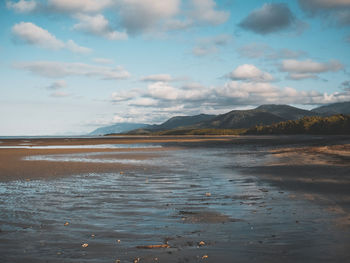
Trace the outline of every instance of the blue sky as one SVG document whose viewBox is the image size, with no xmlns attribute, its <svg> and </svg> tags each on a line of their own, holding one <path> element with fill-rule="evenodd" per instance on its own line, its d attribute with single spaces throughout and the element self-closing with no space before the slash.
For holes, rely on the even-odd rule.
<svg viewBox="0 0 350 263">
<path fill-rule="evenodd" d="M 191 115 L 201 113 L 222 113 L 235 109 L 247 109 L 263 104 L 290 104 L 309 109 L 318 105 L 350 100 L 349 64 L 350 52 L 350 0 L 247 1 L 239 0 L 161 0 L 15 0 L 1 1 L 0 8 L 1 29 L 0 34 L 0 89 L 0 135 L 39 135 L 84 134 L 98 127 L 119 122 L 159 123 L 175 115 Z"/>
</svg>

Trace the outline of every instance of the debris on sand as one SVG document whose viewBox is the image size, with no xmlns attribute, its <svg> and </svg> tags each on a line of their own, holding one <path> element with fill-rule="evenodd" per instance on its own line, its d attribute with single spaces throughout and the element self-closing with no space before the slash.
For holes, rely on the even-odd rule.
<svg viewBox="0 0 350 263">
<path fill-rule="evenodd" d="M 120 263 L 121 262 L 120 259 L 118 259 L 114 261 L 116 262 L 114 263 Z"/>
<path fill-rule="evenodd" d="M 64 225 L 64 226 L 68 226 L 69 224 L 69 222 L 65 222 Z"/>
<path fill-rule="evenodd" d="M 211 195 L 210 191 L 209 193 L 208 191 L 205 195 L 208 197 L 212 196 Z"/>
<path fill-rule="evenodd" d="M 208 255 L 204 255 L 203 254 L 202 259 L 208 259 Z"/>
<path fill-rule="evenodd" d="M 260 192 L 265 192 L 265 193 L 269 192 L 266 188 L 262 188 L 258 190 L 262 191 Z"/>
<path fill-rule="evenodd" d="M 121 240 L 118 239 L 117 242 L 118 244 L 121 243 Z"/>
<path fill-rule="evenodd" d="M 134 259 L 133 263 L 139 263 L 140 262 L 140 258 L 135 258 L 137 259 Z"/>
<path fill-rule="evenodd" d="M 84 248 L 88 247 L 89 246 L 88 243 L 83 243 L 82 246 Z"/>
<path fill-rule="evenodd" d="M 166 244 L 163 244 L 159 245 L 152 245 L 138 246 L 135 248 L 142 249 L 148 249 L 163 248 L 170 248 L 170 245 Z"/>
<path fill-rule="evenodd" d="M 205 246 L 207 244 L 203 241 L 200 241 L 198 244 L 198 246 Z"/>
</svg>

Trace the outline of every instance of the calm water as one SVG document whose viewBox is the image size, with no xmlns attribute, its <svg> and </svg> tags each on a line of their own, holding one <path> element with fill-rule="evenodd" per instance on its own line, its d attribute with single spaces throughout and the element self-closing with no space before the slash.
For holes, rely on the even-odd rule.
<svg viewBox="0 0 350 263">
<path fill-rule="evenodd" d="M 242 147 L 234 149 L 230 148 L 190 148 L 173 151 L 163 151 L 153 158 L 146 160 L 118 159 L 116 153 L 104 153 L 72 154 L 28 157 L 27 161 L 35 160 L 71 162 L 121 163 L 130 163 L 138 167 L 134 172 L 98 174 L 83 174 L 52 180 L 20 181 L 0 183 L 0 262 L 114 262 L 119 259 L 123 262 L 131 262 L 139 256 L 142 262 L 222 262 L 259 262 L 340 262 L 346 258 L 346 253 L 341 246 L 335 247 L 335 242 L 343 242 L 343 237 L 333 229 L 330 215 L 326 214 L 323 208 L 304 200 L 291 197 L 292 193 L 284 192 L 269 186 L 256 178 L 242 173 L 242 169 L 259 164 L 267 159 L 264 150 L 258 151 Z M 167 241 L 172 248 L 149 250 L 135 248 L 140 245 L 161 244 Z M 140 149 L 138 153 L 148 155 L 147 149 Z M 206 245 L 201 247 L 196 246 L 201 241 L 205 241 Z M 89 243 L 88 248 L 81 248 L 83 243 Z M 205 254 L 209 257 L 201 259 Z M 63 226 L 66 221 L 69 225 Z"/>
</svg>

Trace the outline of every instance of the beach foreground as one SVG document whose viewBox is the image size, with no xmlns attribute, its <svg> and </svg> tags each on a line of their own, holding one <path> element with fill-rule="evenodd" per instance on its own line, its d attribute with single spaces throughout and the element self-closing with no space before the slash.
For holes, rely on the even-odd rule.
<svg viewBox="0 0 350 263">
<path fill-rule="evenodd" d="M 0 139 L 0 262 L 349 262 L 350 256 L 350 136 L 262 136 L 258 137 L 216 136 L 184 137 L 114 137 L 47 139 Z"/>
</svg>

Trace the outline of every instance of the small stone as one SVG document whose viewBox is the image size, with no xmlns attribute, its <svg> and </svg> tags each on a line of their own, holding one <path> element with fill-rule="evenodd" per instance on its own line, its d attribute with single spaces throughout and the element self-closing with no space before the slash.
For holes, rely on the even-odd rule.
<svg viewBox="0 0 350 263">
<path fill-rule="evenodd" d="M 205 195 L 208 197 L 212 196 L 211 195 L 210 191 L 209 193 L 208 191 Z"/>
<path fill-rule="evenodd" d="M 121 243 L 121 240 L 117 240 L 117 243 Z"/>
<path fill-rule="evenodd" d="M 114 261 L 116 262 L 114 263 L 120 263 L 121 262 L 120 259 L 118 259 Z"/>
<path fill-rule="evenodd" d="M 69 222 L 65 222 L 64 225 L 64 226 L 68 226 L 69 224 Z"/>
<path fill-rule="evenodd" d="M 93 234 L 90 236 L 94 238 L 95 236 L 95 234 Z"/>
<path fill-rule="evenodd" d="M 83 243 L 82 246 L 84 248 L 88 247 L 89 246 L 88 243 Z"/>
<path fill-rule="evenodd" d="M 203 254 L 202 259 L 208 259 L 208 255 L 204 255 Z"/>
</svg>

